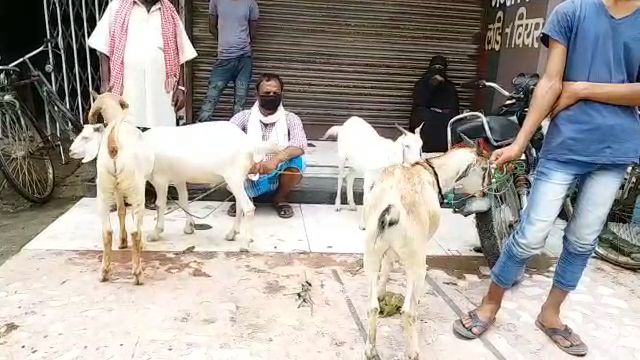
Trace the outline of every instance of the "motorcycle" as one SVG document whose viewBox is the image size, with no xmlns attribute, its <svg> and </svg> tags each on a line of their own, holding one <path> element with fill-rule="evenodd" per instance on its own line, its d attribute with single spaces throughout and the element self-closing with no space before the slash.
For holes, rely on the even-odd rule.
<svg viewBox="0 0 640 360">
<path fill-rule="evenodd" d="M 547 120 L 535 132 L 520 159 L 510 163 L 504 170 L 492 169 L 489 175 L 492 179 L 492 185 L 486 192 L 485 202 L 480 203 L 477 198 L 469 198 L 462 194 L 450 194 L 444 205 L 465 216 L 475 215 L 477 232 L 479 237 L 481 250 L 490 267 L 494 266 L 506 241 L 519 222 L 523 210 L 527 205 L 527 200 L 544 138 Z M 533 92 L 539 80 L 539 75 L 521 73 L 512 79 L 513 92 L 509 92 L 496 83 L 482 80 L 464 84 L 463 87 L 474 89 L 490 88 L 507 98 L 504 103 L 491 115 L 485 115 L 480 112 L 466 112 L 451 119 L 447 127 L 448 149 L 453 148 L 462 144 L 473 145 L 479 143 L 483 145 L 488 153 L 506 146 L 513 142 L 526 117 Z M 640 225 L 631 224 L 631 215 L 636 199 L 640 194 L 640 166 L 631 166 L 610 213 L 607 225 L 601 234 L 594 253 L 604 260 L 622 267 L 635 270 L 640 269 Z M 564 201 L 559 218 L 566 221 L 572 216 L 577 184 Z"/>
</svg>

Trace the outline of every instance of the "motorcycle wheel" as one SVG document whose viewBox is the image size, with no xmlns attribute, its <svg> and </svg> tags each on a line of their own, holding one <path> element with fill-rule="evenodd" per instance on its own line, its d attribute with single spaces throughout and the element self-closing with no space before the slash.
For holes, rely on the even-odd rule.
<svg viewBox="0 0 640 360">
<path fill-rule="evenodd" d="M 480 241 L 482 252 L 487 261 L 489 268 L 493 268 L 498 259 L 506 241 L 517 225 L 520 220 L 520 215 L 522 207 L 515 186 L 511 180 L 501 188 L 495 189 L 487 195 L 491 201 L 491 207 L 488 211 L 476 214 L 476 225 L 477 231 Z"/>
</svg>

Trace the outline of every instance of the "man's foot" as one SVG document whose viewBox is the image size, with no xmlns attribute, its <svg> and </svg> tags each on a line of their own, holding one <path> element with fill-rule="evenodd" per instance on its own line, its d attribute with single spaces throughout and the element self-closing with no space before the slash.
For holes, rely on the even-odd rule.
<svg viewBox="0 0 640 360">
<path fill-rule="evenodd" d="M 289 203 L 283 202 L 279 202 L 274 204 L 274 206 L 276 210 L 279 217 L 282 218 L 287 219 L 293 217 L 294 213 L 293 209 Z"/>
<path fill-rule="evenodd" d="M 231 217 L 235 217 L 236 215 L 236 203 L 232 203 L 229 207 L 227 211 L 227 215 Z"/>
<path fill-rule="evenodd" d="M 537 327 L 555 343 L 560 349 L 569 354 L 575 356 L 585 356 L 588 351 L 588 347 L 572 329 L 566 325 L 562 323 L 558 316 L 548 315 L 543 312 L 542 311 L 538 317 L 535 323 Z"/>
<path fill-rule="evenodd" d="M 467 315 L 455 321 L 453 325 L 453 329 L 456 334 L 466 339 L 476 339 L 488 330 L 489 327 L 494 323 L 496 315 L 500 307 L 488 304 L 485 304 L 483 299 L 483 303 L 477 308 L 467 313 Z"/>
</svg>

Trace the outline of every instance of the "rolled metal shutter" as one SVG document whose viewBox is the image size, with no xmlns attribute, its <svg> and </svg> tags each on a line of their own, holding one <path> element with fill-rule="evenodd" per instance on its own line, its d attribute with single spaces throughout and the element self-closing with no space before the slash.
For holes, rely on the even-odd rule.
<svg viewBox="0 0 640 360">
<path fill-rule="evenodd" d="M 413 85 L 426 68 L 432 55 L 440 54 L 449 58 L 451 79 L 458 84 L 476 77 L 478 46 L 473 42 L 481 28 L 482 8 L 479 0 L 435 1 L 401 0 L 353 0 L 331 1 L 303 0 L 268 0 L 258 2 L 260 9 L 257 41 L 254 51 L 254 79 L 262 72 L 275 72 L 282 76 L 285 83 L 285 107 L 301 116 L 309 138 L 316 138 L 330 126 L 342 123 L 351 116 L 361 116 L 383 133 L 388 133 L 393 124 L 407 125 L 410 117 Z M 211 66 L 215 62 L 217 45 L 216 39 L 208 32 L 208 0 L 192 0 L 192 38 L 199 55 L 193 63 L 193 110 L 196 117 L 206 92 Z M 227 119 L 231 116 L 232 86 L 228 86 L 216 110 L 217 119 Z M 459 89 L 461 104 L 465 107 L 471 103 L 472 93 Z M 254 99 L 255 92 L 252 85 L 246 106 L 250 107 Z"/>
</svg>

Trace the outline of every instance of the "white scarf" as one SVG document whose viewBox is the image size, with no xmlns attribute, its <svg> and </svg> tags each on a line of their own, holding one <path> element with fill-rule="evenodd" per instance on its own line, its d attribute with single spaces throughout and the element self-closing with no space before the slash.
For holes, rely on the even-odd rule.
<svg viewBox="0 0 640 360">
<path fill-rule="evenodd" d="M 263 141 L 263 133 L 261 123 L 268 124 L 275 124 L 273 129 L 269 137 L 266 141 L 276 143 L 279 145 L 286 147 L 289 143 L 289 139 L 288 128 L 286 120 L 286 111 L 281 103 L 274 115 L 264 116 L 260 111 L 257 100 L 251 109 L 247 127 L 247 135 L 256 143 Z M 265 157 L 263 154 L 254 154 L 254 162 L 261 162 Z"/>
</svg>

